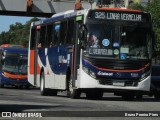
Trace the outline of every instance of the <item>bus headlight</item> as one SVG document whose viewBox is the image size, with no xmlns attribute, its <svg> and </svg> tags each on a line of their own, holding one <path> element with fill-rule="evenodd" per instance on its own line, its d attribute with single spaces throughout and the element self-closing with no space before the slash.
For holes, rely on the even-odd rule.
<svg viewBox="0 0 160 120">
<path fill-rule="evenodd" d="M 96 76 L 95 72 L 94 72 L 88 68 L 84 66 L 83 65 L 83 70 L 89 75 L 94 78 L 96 78 Z"/>
<path fill-rule="evenodd" d="M 96 75 L 93 71 L 89 70 L 89 75 L 94 78 L 96 78 Z"/>
<path fill-rule="evenodd" d="M 87 67 L 83 66 L 83 70 L 88 74 L 89 73 L 89 69 Z"/>
<path fill-rule="evenodd" d="M 150 71 L 146 72 L 141 75 L 141 81 L 142 81 L 150 75 Z"/>
</svg>

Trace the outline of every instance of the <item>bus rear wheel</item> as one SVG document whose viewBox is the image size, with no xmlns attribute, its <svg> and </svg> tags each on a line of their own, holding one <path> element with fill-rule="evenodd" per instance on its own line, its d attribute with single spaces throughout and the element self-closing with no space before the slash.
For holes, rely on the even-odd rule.
<svg viewBox="0 0 160 120">
<path fill-rule="evenodd" d="M 0 88 L 4 88 L 4 84 L 1 84 L 0 82 Z"/>
<path fill-rule="evenodd" d="M 48 95 L 47 90 L 45 87 L 45 79 L 44 72 L 42 72 L 40 76 L 40 92 L 42 96 L 44 96 Z"/>
<path fill-rule="evenodd" d="M 125 94 L 127 95 L 123 95 L 122 98 L 127 101 L 133 101 L 135 96 L 136 95 L 129 94 Z"/>
</svg>

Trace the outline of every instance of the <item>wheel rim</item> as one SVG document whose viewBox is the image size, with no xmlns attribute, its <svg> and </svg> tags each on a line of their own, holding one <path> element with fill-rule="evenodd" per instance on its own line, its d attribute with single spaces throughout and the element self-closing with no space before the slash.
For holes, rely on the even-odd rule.
<svg viewBox="0 0 160 120">
<path fill-rule="evenodd" d="M 40 84 L 41 87 L 40 88 L 42 93 L 44 90 L 44 84 L 43 75 L 41 78 L 41 86 Z"/>
<path fill-rule="evenodd" d="M 69 83 L 69 91 L 72 95 L 73 91 L 72 84 L 72 80 L 70 80 Z"/>
</svg>

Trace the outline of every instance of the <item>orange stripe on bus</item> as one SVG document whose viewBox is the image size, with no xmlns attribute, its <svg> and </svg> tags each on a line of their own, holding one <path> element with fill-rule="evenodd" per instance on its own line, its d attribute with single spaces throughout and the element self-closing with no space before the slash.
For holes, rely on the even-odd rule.
<svg viewBox="0 0 160 120">
<path fill-rule="evenodd" d="M 17 74 L 19 75 L 15 75 L 5 72 L 3 74 L 8 77 L 10 78 L 17 79 L 27 79 L 27 75 L 21 75 Z"/>
<path fill-rule="evenodd" d="M 34 65 L 35 63 L 34 62 L 35 50 L 30 50 L 30 74 L 34 74 Z M 40 74 L 40 66 L 37 61 L 37 74 Z"/>
<path fill-rule="evenodd" d="M 125 9 L 115 8 L 97 8 L 97 10 L 101 10 L 112 11 L 120 11 L 133 12 L 142 12 L 139 10 L 127 9 L 123 8 Z"/>
<path fill-rule="evenodd" d="M 34 74 L 34 59 L 35 51 L 34 50 L 30 50 L 30 57 L 29 55 L 30 59 L 30 74 Z"/>
</svg>

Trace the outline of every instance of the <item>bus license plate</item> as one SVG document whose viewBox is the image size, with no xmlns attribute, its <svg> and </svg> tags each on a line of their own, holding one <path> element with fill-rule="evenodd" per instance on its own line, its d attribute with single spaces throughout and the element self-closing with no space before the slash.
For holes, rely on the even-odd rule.
<svg viewBox="0 0 160 120">
<path fill-rule="evenodd" d="M 113 81 L 113 85 L 116 86 L 125 86 L 125 83 L 122 81 Z"/>
</svg>

